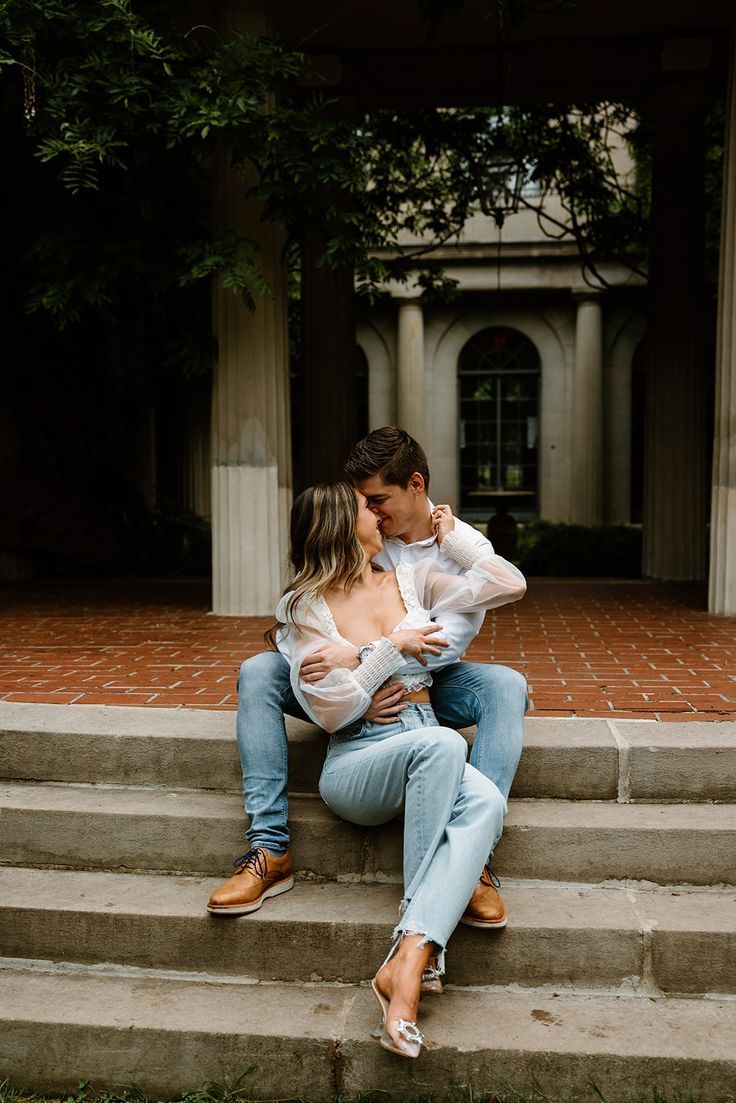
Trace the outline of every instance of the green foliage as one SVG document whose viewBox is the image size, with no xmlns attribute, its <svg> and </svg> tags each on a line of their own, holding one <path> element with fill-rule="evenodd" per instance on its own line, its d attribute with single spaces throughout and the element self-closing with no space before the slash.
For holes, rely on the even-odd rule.
<svg viewBox="0 0 736 1103">
<path fill-rule="evenodd" d="M 470 1084 L 436 1085 L 432 1092 L 399 1098 L 381 1089 L 366 1089 L 353 1097 L 335 1096 L 332 1103 L 387 1103 L 396 1097 L 399 1103 L 580 1103 L 581 1098 L 592 1098 L 607 1103 L 606 1097 L 594 1082 L 587 1084 L 587 1093 L 572 1095 L 550 1095 L 533 1077 L 530 1085 L 520 1088 L 504 1082 L 494 1091 L 479 1089 Z M 118 1091 L 98 1090 L 85 1080 L 81 1080 L 76 1092 L 65 1097 L 29 1093 L 15 1088 L 7 1081 L 0 1084 L 0 1103 L 156 1103 L 157 1099 L 134 1087 Z M 177 1097 L 175 1103 L 252 1103 L 252 1097 L 245 1083 L 252 1072 L 252 1067 L 234 1081 L 221 1084 L 210 1082 L 201 1089 L 185 1093 Z M 669 1092 L 656 1084 L 625 1098 L 627 1103 L 736 1103 L 734 1093 L 703 1097 L 699 1091 L 690 1089 L 685 1085 L 677 1092 Z M 272 1103 L 306 1103 L 296 1098 Z"/>
<path fill-rule="evenodd" d="M 225 42 L 215 28 L 187 26 L 180 6 L 171 0 L 150 0 L 134 10 L 129 0 L 77 0 L 73 3 L 20 0 L 1 0 L 0 5 L 0 54 L 7 133 L 25 109 L 27 135 L 16 139 L 15 167 L 48 199 L 41 218 L 17 219 L 12 247 L 24 260 L 30 275 L 27 303 L 30 311 L 47 310 L 60 327 L 77 321 L 91 308 L 120 320 L 130 308 L 131 296 L 141 301 L 163 300 L 203 275 L 220 272 L 225 283 L 250 303 L 267 289 L 248 241 L 212 243 L 210 219 L 213 160 L 218 143 L 259 159 L 267 155 L 272 137 L 266 101 L 301 68 L 301 59 L 267 38 L 235 33 Z M 33 171 L 29 153 L 51 172 Z"/>
<path fill-rule="evenodd" d="M 585 526 L 534 520 L 519 532 L 518 549 L 518 563 L 524 574 L 531 576 L 573 577 L 606 577 L 641 578 L 642 535 L 640 529 L 623 525 Z"/>
<path fill-rule="evenodd" d="M 219 275 L 223 286 L 239 293 L 249 309 L 255 310 L 255 295 L 262 296 L 272 295 L 272 289 L 263 276 L 255 257 L 259 250 L 258 244 L 229 230 L 213 241 L 198 241 L 181 247 L 179 254 L 184 262 L 178 281 L 182 287 L 202 279 Z"/>
<path fill-rule="evenodd" d="M 324 94 L 303 92 L 295 80 L 308 61 L 271 38 L 235 33 L 224 38 L 216 27 L 187 25 L 184 8 L 173 0 L 150 0 L 134 7 L 128 0 L 0 0 L 0 64 L 7 111 L 27 116 L 27 134 L 19 141 L 15 165 L 32 179 L 29 152 L 52 174 L 37 177 L 51 199 L 51 212 L 17 243 L 30 272 L 28 309 L 48 312 L 60 326 L 76 322 L 90 309 L 120 320 L 132 297 L 167 304 L 178 291 L 216 275 L 251 307 L 268 290 L 254 246 L 229 226 L 213 234 L 210 218 L 212 175 L 221 150 L 229 150 L 247 193 L 263 200 L 266 216 L 283 224 L 291 243 L 314 227 L 325 241 L 324 263 L 354 267 L 359 289 L 372 298 L 388 280 L 418 279 L 426 294 L 447 298 L 454 286 L 432 261 L 432 250 L 457 237 L 468 217 L 484 207 L 489 190 L 508 186 L 507 170 L 496 163 L 499 147 L 512 155 L 523 174 L 539 188 L 539 197 L 521 199 L 538 212 L 543 229 L 555 236 L 568 232 L 580 247 L 586 270 L 594 274 L 601 258 L 640 250 L 644 239 L 641 196 L 623 186 L 612 166 L 611 151 L 636 121 L 629 110 L 616 105 L 519 109 L 458 109 L 348 116 Z M 503 27 L 532 16 L 536 6 L 526 0 L 492 0 L 487 11 Z M 566 214 L 562 223 L 544 214 L 544 201 L 553 190 L 561 196 Z M 425 14 L 431 24 L 462 5 L 424 2 Z M 569 7 L 568 0 L 552 0 L 554 9 Z M 67 196 L 51 195 L 55 183 Z"/>
</svg>

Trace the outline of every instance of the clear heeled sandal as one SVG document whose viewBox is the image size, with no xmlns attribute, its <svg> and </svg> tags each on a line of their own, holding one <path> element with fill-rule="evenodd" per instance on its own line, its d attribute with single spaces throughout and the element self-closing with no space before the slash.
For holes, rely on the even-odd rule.
<svg viewBox="0 0 736 1103">
<path fill-rule="evenodd" d="M 380 990 L 374 978 L 371 982 L 372 991 L 381 1008 L 382 1018 L 381 1024 L 382 1030 L 379 1041 L 383 1048 L 401 1057 L 414 1059 L 419 1056 L 425 1039 L 416 1022 L 400 1018 L 388 1021 L 389 1001 Z"/>
<path fill-rule="evenodd" d="M 401 1019 L 388 1020 L 389 1000 L 378 987 L 377 980 L 378 974 L 394 955 L 401 941 L 398 938 L 391 948 L 388 955 L 371 982 L 371 989 L 381 1009 L 381 1022 L 375 1033 L 381 1032 L 379 1038 L 381 1046 L 388 1051 L 402 1057 L 413 1059 L 419 1057 L 425 1039 L 416 1021 Z"/>
</svg>

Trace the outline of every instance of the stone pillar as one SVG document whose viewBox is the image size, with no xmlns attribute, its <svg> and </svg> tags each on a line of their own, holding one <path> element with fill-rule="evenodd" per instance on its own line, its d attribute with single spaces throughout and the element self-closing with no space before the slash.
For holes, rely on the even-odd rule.
<svg viewBox="0 0 736 1103">
<path fill-rule="evenodd" d="M 594 525 L 603 523 L 603 461 L 604 439 L 603 404 L 603 351 L 602 308 L 600 292 L 576 294 L 577 306 L 575 344 L 575 365 L 573 403 L 571 493 L 571 518 L 573 522 L 585 525 Z"/>
<path fill-rule="evenodd" d="M 691 580 L 705 577 L 706 504 L 704 376 L 705 369 L 704 222 L 702 105 L 697 101 L 698 86 L 664 86 L 653 109 L 655 128 L 653 167 L 651 258 L 649 278 L 649 329 L 646 380 L 643 515 L 643 573 L 649 577 L 671 580 Z"/>
<path fill-rule="evenodd" d="M 709 611 L 721 615 L 736 616 L 736 33 L 730 44 L 730 69 L 726 111 L 720 264 L 718 298 L 715 431 L 714 440 L 709 591 Z"/>
<path fill-rule="evenodd" d="M 249 311 L 238 295 L 218 284 L 214 290 L 214 325 L 219 351 L 213 379 L 211 452 L 212 471 L 213 613 L 224 615 L 270 615 L 274 611 L 282 586 L 288 540 L 288 522 L 291 499 L 291 466 L 286 282 L 281 257 L 283 238 L 279 228 L 262 220 L 258 202 L 243 199 L 251 179 L 231 168 L 227 152 L 223 150 L 217 170 L 215 185 L 215 224 L 218 229 L 232 228 L 259 245 L 258 262 L 274 296 L 257 298 L 255 311 Z M 270 28 L 265 15 L 232 3 L 223 12 L 224 33 L 236 29 L 266 33 Z"/>
<path fill-rule="evenodd" d="M 302 241 L 301 320 L 301 341 L 303 461 L 301 483 L 304 487 L 317 482 L 338 480 L 344 477 L 344 464 L 356 440 L 355 346 L 356 340 L 354 273 L 350 267 L 333 268 L 320 262 L 326 244 L 323 236 L 311 231 Z"/>
<path fill-rule="evenodd" d="M 398 424 L 426 448 L 426 391 L 424 367 L 424 329 L 423 308 L 418 298 L 398 298 L 397 343 L 397 402 Z"/>
</svg>

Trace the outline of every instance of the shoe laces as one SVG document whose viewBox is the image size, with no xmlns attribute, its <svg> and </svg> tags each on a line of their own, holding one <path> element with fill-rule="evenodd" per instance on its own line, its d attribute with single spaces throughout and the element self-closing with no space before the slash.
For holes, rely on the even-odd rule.
<svg viewBox="0 0 736 1103">
<path fill-rule="evenodd" d="M 500 889 L 501 883 L 499 879 L 495 874 L 489 862 L 484 866 L 484 873 L 487 877 L 489 881 L 496 889 Z"/>
<path fill-rule="evenodd" d="M 265 879 L 267 875 L 267 863 L 264 851 L 260 848 L 253 848 L 239 857 L 233 863 L 237 874 L 243 873 L 249 871 L 253 873 L 261 879 Z"/>
</svg>

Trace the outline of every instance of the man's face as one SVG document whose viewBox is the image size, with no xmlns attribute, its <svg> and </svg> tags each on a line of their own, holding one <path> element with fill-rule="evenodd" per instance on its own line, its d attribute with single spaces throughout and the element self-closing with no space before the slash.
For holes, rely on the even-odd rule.
<svg viewBox="0 0 736 1103">
<path fill-rule="evenodd" d="M 405 489 L 393 484 L 385 484 L 379 475 L 375 475 L 355 483 L 356 488 L 367 500 L 368 507 L 379 520 L 381 534 L 385 537 L 400 537 L 426 519 L 427 511 L 427 498 L 424 492 L 424 482 L 421 475 L 413 475 Z"/>
</svg>

